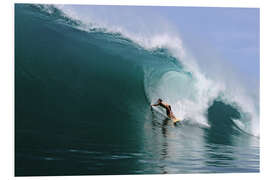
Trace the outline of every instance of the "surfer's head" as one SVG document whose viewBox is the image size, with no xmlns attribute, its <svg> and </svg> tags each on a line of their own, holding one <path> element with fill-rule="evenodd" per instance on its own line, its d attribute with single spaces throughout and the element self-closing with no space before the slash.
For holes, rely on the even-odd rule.
<svg viewBox="0 0 270 180">
<path fill-rule="evenodd" d="M 161 103 L 162 101 L 163 100 L 159 98 L 158 101 L 158 103 Z"/>
</svg>

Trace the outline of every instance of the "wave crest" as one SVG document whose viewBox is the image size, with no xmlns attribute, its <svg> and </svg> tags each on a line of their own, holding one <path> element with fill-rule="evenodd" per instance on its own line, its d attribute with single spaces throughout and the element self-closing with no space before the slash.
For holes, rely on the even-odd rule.
<svg viewBox="0 0 270 180">
<path fill-rule="evenodd" d="M 108 24 L 100 22 L 91 22 L 91 17 L 89 17 L 89 21 L 81 20 L 77 13 L 62 5 L 36 5 L 34 6 L 51 16 L 54 16 L 62 20 L 75 28 L 89 32 L 100 32 L 113 34 L 117 34 L 121 38 L 128 39 L 147 51 L 152 52 L 162 49 L 168 49 L 168 56 L 172 56 L 179 61 L 179 64 L 173 63 L 173 65 L 152 67 L 146 66 L 144 69 L 144 82 L 145 92 L 149 102 L 153 103 L 156 99 L 161 98 L 171 104 L 173 110 L 177 117 L 208 127 L 210 126 L 207 117 L 207 111 L 217 98 L 226 104 L 228 104 L 237 109 L 241 114 L 241 118 L 233 120 L 238 127 L 244 131 L 259 137 L 259 114 L 258 110 L 253 104 L 254 99 L 247 95 L 242 89 L 241 85 L 231 88 L 221 80 L 214 80 L 209 78 L 206 74 L 202 73 L 195 59 L 187 53 L 183 45 L 183 43 L 179 35 L 174 33 L 165 32 L 149 34 L 149 33 L 144 34 L 143 32 L 135 33 L 130 31 L 124 27 L 117 25 Z"/>
</svg>

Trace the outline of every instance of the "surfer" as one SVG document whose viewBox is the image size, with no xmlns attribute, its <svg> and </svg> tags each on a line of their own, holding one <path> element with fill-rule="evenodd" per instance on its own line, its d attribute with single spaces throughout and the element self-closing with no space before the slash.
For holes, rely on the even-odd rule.
<svg viewBox="0 0 270 180">
<path fill-rule="evenodd" d="M 173 120 L 174 124 L 175 123 L 180 120 L 176 118 L 173 113 L 171 109 L 171 106 L 168 104 L 164 102 L 163 101 L 163 100 L 159 98 L 156 104 L 152 104 L 151 107 L 154 106 L 160 106 L 166 109 L 166 113 L 169 118 Z"/>
</svg>

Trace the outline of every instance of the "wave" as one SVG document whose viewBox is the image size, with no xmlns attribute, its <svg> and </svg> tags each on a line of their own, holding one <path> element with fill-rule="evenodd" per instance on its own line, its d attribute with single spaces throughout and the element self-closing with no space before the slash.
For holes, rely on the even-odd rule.
<svg viewBox="0 0 270 180">
<path fill-rule="evenodd" d="M 227 105 L 240 114 L 238 115 L 228 113 L 227 119 L 230 119 L 230 125 L 238 128 L 245 132 L 259 137 L 259 108 L 254 106 L 256 99 L 248 95 L 243 87 L 239 84 L 233 87 L 225 83 L 222 79 L 218 80 L 211 79 L 207 74 L 201 72 L 199 65 L 193 57 L 188 54 L 179 35 L 175 33 L 167 32 L 162 32 L 154 33 L 149 37 L 149 33 L 137 32 L 132 32 L 119 24 L 115 25 L 101 22 L 93 22 L 90 16 L 87 21 L 81 18 L 76 11 L 68 6 L 60 5 L 30 5 L 34 8 L 57 21 L 63 23 L 76 29 L 90 33 L 102 33 L 101 36 L 110 36 L 110 41 L 118 42 L 139 49 L 148 53 L 147 57 L 138 60 L 143 67 L 144 76 L 143 83 L 145 93 L 148 103 L 153 103 L 159 98 L 171 104 L 173 111 L 178 118 L 183 119 L 189 123 L 198 125 L 203 127 L 210 128 L 216 127 L 216 123 L 221 123 L 212 120 L 213 108 L 216 113 L 225 115 L 222 109 L 217 107 L 222 103 L 222 107 L 226 109 Z M 220 118 L 220 114 L 213 119 Z M 232 111 L 230 108 L 228 111 Z"/>
</svg>

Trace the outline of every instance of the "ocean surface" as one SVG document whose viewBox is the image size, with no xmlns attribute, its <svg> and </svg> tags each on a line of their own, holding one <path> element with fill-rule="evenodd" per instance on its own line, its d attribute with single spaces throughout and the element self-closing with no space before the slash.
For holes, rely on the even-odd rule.
<svg viewBox="0 0 270 180">
<path fill-rule="evenodd" d="M 102 28 L 86 26 L 79 20 L 69 17 L 59 7 L 48 5 L 15 4 L 15 159 L 15 176 L 99 175 L 138 174 L 220 173 L 243 173 L 260 171 L 260 160 L 259 135 L 254 124 L 258 124 L 258 109 L 242 101 L 249 99 L 245 97 L 238 99 L 224 89 L 217 87 L 216 82 L 209 80 L 195 68 L 165 47 L 147 48 L 125 35 Z M 183 121 L 175 127 L 167 117 L 164 110 L 158 107 L 150 108 L 150 103 L 155 103 L 159 97 L 170 104 L 175 115 Z"/>
</svg>

